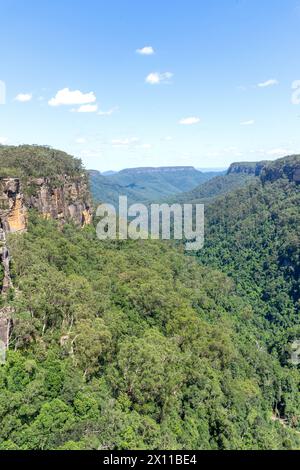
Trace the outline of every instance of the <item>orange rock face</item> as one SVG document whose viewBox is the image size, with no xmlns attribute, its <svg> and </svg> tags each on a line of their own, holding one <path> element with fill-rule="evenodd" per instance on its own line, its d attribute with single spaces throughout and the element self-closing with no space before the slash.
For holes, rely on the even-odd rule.
<svg viewBox="0 0 300 470">
<path fill-rule="evenodd" d="M 45 178 L 33 179 L 27 184 L 35 186 L 35 192 L 26 198 L 26 207 L 35 209 L 42 214 L 44 218 L 58 220 L 62 225 L 66 222 L 71 221 L 78 226 L 83 226 L 91 224 L 92 220 L 92 208 L 91 199 L 86 178 L 82 175 L 77 177 L 61 176 L 57 177 L 55 184 L 51 179 Z"/>
<path fill-rule="evenodd" d="M 19 195 L 18 195 L 15 200 L 11 209 L 7 217 L 7 222 L 9 230 L 10 233 L 23 232 L 26 230 L 27 226 L 27 211 L 24 205 L 24 203 L 23 198 Z"/>
<path fill-rule="evenodd" d="M 92 221 L 92 215 L 91 211 L 87 210 L 84 210 L 82 213 L 82 225 L 83 227 L 89 225 L 91 225 Z"/>
<path fill-rule="evenodd" d="M 26 230 L 27 226 L 27 211 L 23 195 L 21 191 L 20 183 L 19 179 L 9 178 L 0 179 L 0 199 L 1 203 L 0 212 L 0 227 L 6 232 L 11 233 L 22 232 Z"/>
<path fill-rule="evenodd" d="M 35 209 L 40 213 L 43 218 L 57 220 L 62 224 L 69 221 L 73 221 L 77 225 L 83 227 L 92 223 L 92 211 L 90 195 L 86 178 L 83 175 L 75 178 L 64 176 L 57 177 L 54 182 L 47 178 L 32 179 L 27 182 L 27 187 L 23 188 L 19 179 L 11 178 L 0 178 L 0 226 L 6 233 L 16 233 L 25 231 L 27 227 L 27 213 L 28 209 Z"/>
</svg>

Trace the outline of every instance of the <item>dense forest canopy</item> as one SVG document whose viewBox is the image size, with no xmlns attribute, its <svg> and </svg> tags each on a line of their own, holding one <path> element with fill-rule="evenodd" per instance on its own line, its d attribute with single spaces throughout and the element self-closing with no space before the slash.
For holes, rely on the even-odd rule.
<svg viewBox="0 0 300 470">
<path fill-rule="evenodd" d="M 244 186 L 250 183 L 254 177 L 244 173 L 238 174 L 229 174 L 217 176 L 202 184 L 201 184 L 192 190 L 178 195 L 172 198 L 170 198 L 170 202 L 183 204 L 187 203 L 191 203 L 195 204 L 198 203 L 207 204 L 213 201 L 217 197 L 227 194 L 234 190 Z"/>
<path fill-rule="evenodd" d="M 80 174 L 83 170 L 82 164 L 81 160 L 73 157 L 64 152 L 44 146 L 21 145 L 19 146 L 6 146 L 0 145 L 0 177 L 55 177 L 58 175 L 68 175 L 72 176 Z"/>
<path fill-rule="evenodd" d="M 13 258 L 13 280 L 16 290 L 9 303 L 15 308 L 14 328 L 7 363 L 0 370 L 0 449 L 205 449 L 294 448 L 300 445 L 297 433 L 272 420 L 274 408 L 284 395 L 297 403 L 298 397 L 292 371 L 285 372 L 257 341 L 255 329 L 252 324 L 252 307 L 243 298 L 236 295 L 234 284 L 222 274 L 201 266 L 165 242 L 99 242 L 92 227 L 80 231 L 68 225 L 60 232 L 54 223 L 32 215 L 29 233 L 20 237 L 11 236 L 9 241 Z"/>
<path fill-rule="evenodd" d="M 284 159 L 275 171 L 283 177 L 237 178 L 243 187 L 227 191 L 238 175 L 229 175 L 218 181 L 214 191 L 211 181 L 203 190 L 210 200 L 206 214 L 206 246 L 197 256 L 185 256 L 183 246 L 161 241 L 98 241 L 93 225 L 80 230 L 69 223 L 62 227 L 52 220 L 45 220 L 32 210 L 27 234 L 8 236 L 13 287 L 1 301 L 0 307 L 11 308 L 13 325 L 6 363 L 0 367 L 0 449 L 221 449 L 300 449 L 300 376 L 298 368 L 290 362 L 290 342 L 300 335 L 299 312 L 299 184 L 282 167 L 288 166 Z M 65 155 L 48 149 L 44 155 L 45 168 L 52 165 L 53 151 L 58 168 L 82 170 L 79 161 L 70 162 Z M 21 167 L 24 174 L 37 176 L 41 170 L 34 157 Z M 223 187 L 228 194 L 221 196 Z"/>
<path fill-rule="evenodd" d="M 256 307 L 259 318 L 267 322 L 265 333 L 268 337 L 273 331 L 273 340 L 284 345 L 282 335 L 286 338 L 299 331 L 300 294 L 299 286 L 300 272 L 300 184 L 292 178 L 300 164 L 300 157 L 290 157 L 277 161 L 267 166 L 262 173 L 260 179 L 256 179 L 249 185 L 220 198 L 206 208 L 206 246 L 198 254 L 200 262 L 221 269 L 235 280 L 241 293 L 248 296 L 252 303 Z"/>
<path fill-rule="evenodd" d="M 188 191 L 222 173 L 220 172 L 201 172 L 192 167 L 163 167 L 161 168 L 140 168 L 123 170 L 112 175 L 104 175 L 96 171 L 90 170 L 90 175 L 91 189 L 93 196 L 96 201 L 111 203 L 117 205 L 119 200 L 119 195 L 127 196 L 130 204 L 135 203 L 146 203 L 161 200 L 165 201 L 170 195 L 179 194 L 185 191 Z"/>
</svg>

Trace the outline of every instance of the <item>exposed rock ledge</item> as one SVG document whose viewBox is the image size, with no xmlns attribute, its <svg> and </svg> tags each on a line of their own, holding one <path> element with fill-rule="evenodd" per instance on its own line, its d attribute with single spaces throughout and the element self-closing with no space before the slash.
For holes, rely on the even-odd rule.
<svg viewBox="0 0 300 470">
<path fill-rule="evenodd" d="M 0 178 L 0 227 L 7 233 L 21 232 L 27 229 L 27 211 L 19 179 L 9 178 Z"/>
<path fill-rule="evenodd" d="M 59 176 L 55 179 L 43 178 L 32 178 L 22 181 L 17 178 L 0 178 L 0 263 L 2 275 L 0 295 L 5 298 L 12 287 L 10 272 L 10 256 L 6 241 L 6 233 L 21 233 L 27 230 L 28 210 L 34 208 L 45 218 L 58 220 L 62 224 L 71 220 L 80 227 L 91 224 L 92 220 L 92 205 L 86 175 L 76 177 L 66 176 Z M 9 345 L 9 338 L 12 327 L 13 308 L 7 306 L 0 309 L 0 364 L 5 361 L 5 352 Z"/>
<path fill-rule="evenodd" d="M 26 231 L 27 226 L 27 215 L 28 209 L 34 208 L 46 218 L 58 220 L 62 223 L 72 221 L 79 226 L 83 226 L 91 224 L 92 218 L 92 207 L 90 195 L 86 178 L 84 175 L 80 177 L 60 176 L 54 179 L 42 178 L 31 179 L 22 182 L 18 179 L 14 178 L 0 178 L 0 227 L 7 233 L 13 233 Z"/>
</svg>

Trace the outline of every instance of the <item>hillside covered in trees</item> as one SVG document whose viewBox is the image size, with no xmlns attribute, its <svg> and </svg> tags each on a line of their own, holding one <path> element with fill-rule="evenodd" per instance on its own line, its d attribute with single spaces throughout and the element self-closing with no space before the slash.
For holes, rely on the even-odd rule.
<svg viewBox="0 0 300 470">
<path fill-rule="evenodd" d="M 159 168 L 138 168 L 126 169 L 111 175 L 104 175 L 97 171 L 89 170 L 91 186 L 91 190 L 95 201 L 110 203 L 118 205 L 119 199 L 119 195 L 127 196 L 130 204 L 135 203 L 147 203 L 159 200 L 164 200 L 172 195 L 188 191 L 222 173 L 223 172 L 201 172 L 192 167 L 163 167 Z"/>
<path fill-rule="evenodd" d="M 236 282 L 240 291 L 243 295 L 247 294 L 252 303 L 257 307 L 260 319 L 267 323 L 266 336 L 273 330 L 280 343 L 282 339 L 278 337 L 279 329 L 285 338 L 290 334 L 295 334 L 297 329 L 300 301 L 299 279 L 300 273 L 300 185 L 297 176 L 300 169 L 300 157 L 295 156 L 282 159 L 267 165 L 263 170 L 260 177 L 247 186 L 218 199 L 206 209 L 206 241 L 204 249 L 198 253 L 201 262 L 223 270 Z"/>
<path fill-rule="evenodd" d="M 300 427 L 299 370 L 289 362 L 291 342 L 300 331 L 298 324 L 299 296 L 299 186 L 289 172 L 276 171 L 277 179 L 265 172 L 264 179 L 251 179 L 252 183 L 221 197 L 207 208 L 206 247 L 196 257 L 186 256 L 182 247 L 159 241 L 99 241 L 93 225 L 80 229 L 69 223 L 62 226 L 54 220 L 47 220 L 30 209 L 28 232 L 20 235 L 8 234 L 7 243 L 11 257 L 10 272 L 13 287 L 1 299 L 0 309 L 10 309 L 12 325 L 6 362 L 0 366 L 0 450 L 106 449 L 300 449 Z"/>
<path fill-rule="evenodd" d="M 287 370 L 297 392 L 296 401 L 290 401 L 285 392 L 276 406 L 278 415 L 291 425 L 299 426 L 300 418 L 300 405 L 299 401 L 300 379 L 299 370 L 290 364 L 291 352 L 291 344 L 300 338 L 299 310 L 300 306 L 300 187 L 299 182 L 300 156 L 292 156 L 267 164 L 261 172 L 260 177 L 247 186 L 218 199 L 206 208 L 206 240 L 204 249 L 197 254 L 200 264 L 221 270 L 231 278 L 237 287 L 237 292 L 252 305 L 252 323 L 256 326 L 259 337 L 266 345 L 268 352 L 278 359 L 279 364 Z"/>
<path fill-rule="evenodd" d="M 253 175 L 249 176 L 250 175 L 242 173 L 240 174 L 229 174 L 217 176 L 204 183 L 201 184 L 195 188 L 188 192 L 185 192 L 169 199 L 169 203 L 176 203 L 183 204 L 187 203 L 200 204 L 207 204 L 212 202 L 216 198 L 229 193 L 250 183 L 254 177 Z"/>
<path fill-rule="evenodd" d="M 235 293 L 234 283 L 220 273 L 204 268 L 166 244 L 159 242 L 99 242 L 91 226 L 81 231 L 68 225 L 60 232 L 54 223 L 32 215 L 28 234 L 10 237 L 9 242 L 13 258 L 12 272 L 15 291 L 11 293 L 9 304 L 15 308 L 14 324 L 7 361 L 0 369 L 0 449 L 223 449 L 294 448 L 300 445 L 297 433 L 272 421 L 273 407 L 286 394 L 297 400 L 297 394 L 290 376 L 282 370 L 257 340 L 255 330 L 252 326 L 252 307 Z"/>
<path fill-rule="evenodd" d="M 23 145 L 17 146 L 8 146 L 0 145 L 0 177 L 20 178 L 36 178 L 40 177 L 44 178 L 55 177 L 58 175 L 64 175 L 75 176 L 81 173 L 83 169 L 81 160 L 73 157 L 64 152 L 44 146 Z"/>
</svg>

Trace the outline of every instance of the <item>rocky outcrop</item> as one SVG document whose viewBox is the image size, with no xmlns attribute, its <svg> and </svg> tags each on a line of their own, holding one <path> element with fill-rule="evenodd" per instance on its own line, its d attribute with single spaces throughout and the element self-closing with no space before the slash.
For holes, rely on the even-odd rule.
<svg viewBox="0 0 300 470">
<path fill-rule="evenodd" d="M 54 180 L 46 178 L 32 179 L 27 182 L 27 187 L 25 193 L 25 203 L 28 208 L 34 208 L 43 215 L 46 219 L 54 219 L 64 223 L 68 221 L 72 221 L 79 226 L 83 226 L 91 224 L 92 218 L 92 204 L 87 181 L 85 175 L 81 177 L 71 177 L 67 176 L 59 177 Z"/>
<path fill-rule="evenodd" d="M 235 163 L 231 164 L 227 173 L 228 175 L 231 174 L 244 174 L 256 176 L 260 176 L 262 172 L 265 167 L 269 162 L 267 161 L 263 161 L 259 162 L 245 162 Z"/>
<path fill-rule="evenodd" d="M 83 227 L 92 223 L 92 205 L 86 175 L 76 177 L 66 176 L 59 176 L 55 178 L 29 178 L 21 180 L 17 178 L 0 178 L 0 265 L 1 279 L 0 296 L 6 299 L 10 290 L 13 286 L 10 273 L 10 255 L 6 240 L 6 233 L 21 233 L 27 230 L 28 209 L 36 209 L 44 218 L 57 220 L 62 224 L 72 220 L 76 225 Z M 9 345 L 9 339 L 13 324 L 13 309 L 8 306 L 0 308 L 0 364 L 5 361 L 5 352 Z"/>
<path fill-rule="evenodd" d="M 24 196 L 22 192 L 20 180 L 13 178 L 2 178 L 0 181 L 0 228 L 4 230 L 7 233 L 25 232 L 27 225 L 27 210 L 25 205 Z"/>
<path fill-rule="evenodd" d="M 1 230 L 0 228 L 0 259 L 2 266 L 3 273 L 2 280 L 2 294 L 6 294 L 8 290 L 12 287 L 12 283 L 10 273 L 10 258 L 9 251 L 6 244 L 6 238 L 5 233 L 2 228 Z"/>
<path fill-rule="evenodd" d="M 273 182 L 279 179 L 283 178 L 287 179 L 291 182 L 299 184 L 300 182 L 300 155 L 296 155 L 292 156 L 283 158 L 271 163 L 264 168 L 261 175 L 262 182 Z"/>
<path fill-rule="evenodd" d="M 44 218 L 59 220 L 62 224 L 72 220 L 77 226 L 83 226 L 91 224 L 92 218 L 92 205 L 86 177 L 83 175 L 78 177 L 60 176 L 54 179 L 44 178 L 32 178 L 22 182 L 16 178 L 0 178 L 0 228 L 6 233 L 11 233 L 24 232 L 27 227 L 27 217 L 28 209 L 36 209 Z"/>
<path fill-rule="evenodd" d="M 4 300 L 7 296 L 7 294 L 12 287 L 12 283 L 10 273 L 10 258 L 8 249 L 6 245 L 6 236 L 4 230 L 0 228 L 0 259 L 2 270 L 2 279 L 1 296 Z M 0 364 L 4 364 L 6 357 L 6 351 L 9 345 L 9 340 L 10 334 L 12 327 L 12 323 L 13 309 L 7 306 L 0 308 Z"/>
<path fill-rule="evenodd" d="M 246 174 L 260 177 L 263 182 L 273 182 L 281 178 L 287 179 L 291 182 L 300 183 L 300 155 L 292 155 L 272 162 L 270 161 L 233 163 L 226 174 Z"/>
</svg>

